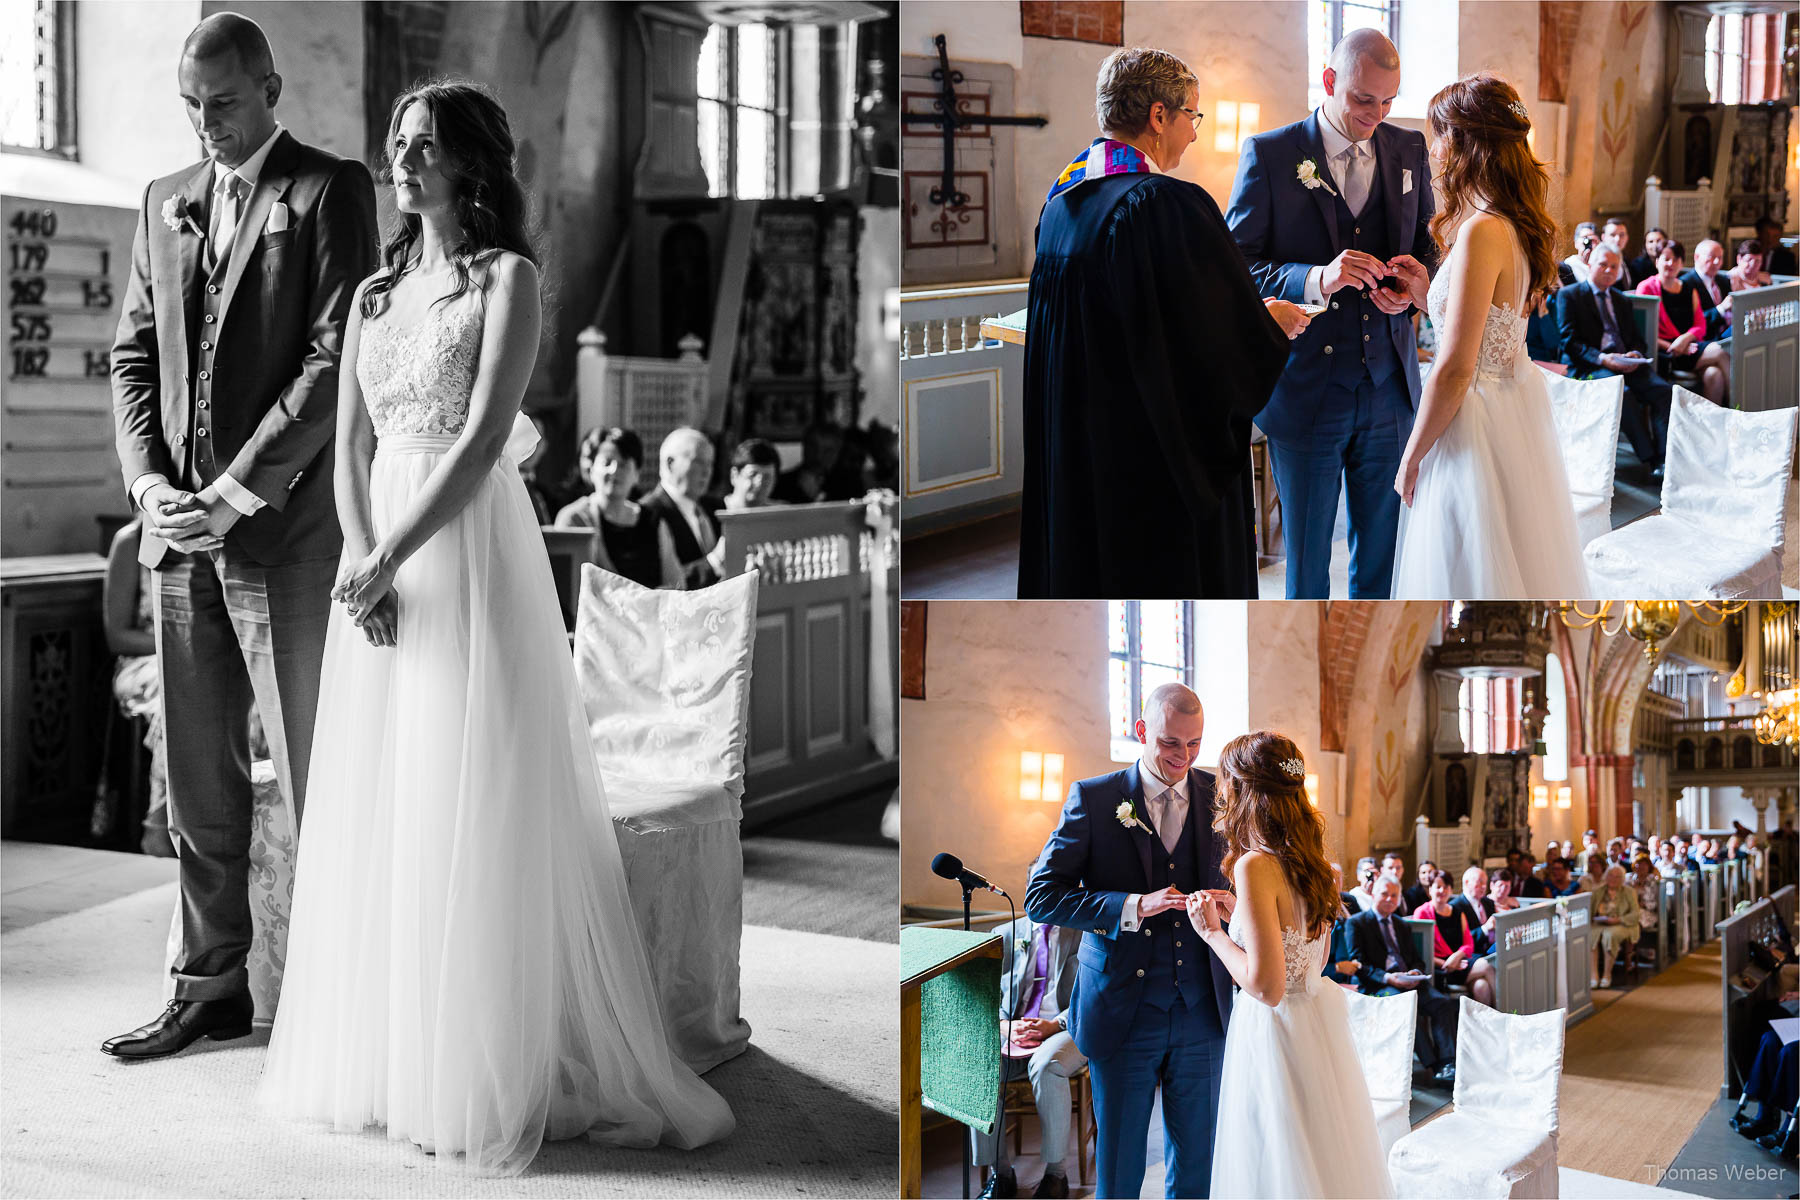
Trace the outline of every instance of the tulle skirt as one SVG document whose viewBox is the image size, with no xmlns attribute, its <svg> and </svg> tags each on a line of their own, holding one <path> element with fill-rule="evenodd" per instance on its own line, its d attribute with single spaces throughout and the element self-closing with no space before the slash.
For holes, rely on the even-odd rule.
<svg viewBox="0 0 1800 1200">
<path fill-rule="evenodd" d="M 1576 525 L 1574 506 L 1544 382 L 1533 366 L 1514 378 L 1478 377 L 1471 385 L 1461 407 L 1420 466 L 1412 506 L 1401 510 L 1393 583 L 1395 599 L 1587 599 L 1591 591 Z"/>
<path fill-rule="evenodd" d="M 1352 1042 L 1345 999 L 1338 987 L 1319 975 L 1308 979 L 1309 991 L 1289 994 L 1274 1009 L 1241 993 L 1234 1004 L 1225 1045 L 1210 1192 L 1213 1197 L 1249 1200 L 1253 1198 L 1386 1197 L 1393 1195 L 1365 1078 Z"/>
<path fill-rule="evenodd" d="M 510 454 L 498 462 L 473 499 L 398 570 L 398 645 L 377 649 L 335 605 L 330 621 L 295 886 L 285 979 L 258 1098 L 270 1110 L 349 1131 L 375 1126 L 479 1173 L 515 1174 L 528 1164 L 544 1140 L 582 1135 L 612 1144 L 696 1146 L 728 1135 L 735 1122 L 725 1102 L 676 1057 L 667 1043 L 608 808 L 590 750 L 564 627 L 534 511 Z M 399 519 L 455 438 L 419 435 L 382 440 L 371 471 L 371 513 L 378 533 Z"/>
</svg>

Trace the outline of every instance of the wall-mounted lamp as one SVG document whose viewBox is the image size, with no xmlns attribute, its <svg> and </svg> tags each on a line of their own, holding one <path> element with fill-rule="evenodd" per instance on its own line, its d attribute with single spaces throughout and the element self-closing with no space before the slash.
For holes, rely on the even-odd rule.
<svg viewBox="0 0 1800 1200">
<path fill-rule="evenodd" d="M 1307 773 L 1304 779 L 1305 790 L 1310 803 L 1315 809 L 1319 807 L 1319 799 L 1320 777 L 1315 773 Z"/>
<path fill-rule="evenodd" d="M 1539 784 L 1532 787 L 1532 804 L 1534 809 L 1546 809 L 1550 806 L 1548 785 Z"/>
<path fill-rule="evenodd" d="M 1558 785 L 1556 792 L 1556 808 L 1566 810 L 1572 808 L 1572 788 L 1567 785 Z"/>
<path fill-rule="evenodd" d="M 1235 153 L 1246 138 L 1258 131 L 1260 123 L 1260 104 L 1253 102 L 1242 102 L 1218 99 L 1215 103 L 1214 149 L 1220 152 Z"/>
<path fill-rule="evenodd" d="M 1063 797 L 1064 755 L 1022 750 L 1020 757 L 1019 798 L 1025 801 L 1043 801 L 1061 804 Z"/>
</svg>

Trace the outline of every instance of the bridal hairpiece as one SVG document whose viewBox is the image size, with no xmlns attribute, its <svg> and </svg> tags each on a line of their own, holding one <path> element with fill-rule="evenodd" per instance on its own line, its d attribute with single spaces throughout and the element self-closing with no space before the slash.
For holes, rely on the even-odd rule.
<svg viewBox="0 0 1800 1200">
<path fill-rule="evenodd" d="M 1297 780 L 1305 777 L 1305 767 L 1303 761 L 1298 757 L 1291 757 L 1283 760 L 1278 764 L 1284 773 Z"/>
<path fill-rule="evenodd" d="M 1512 101 L 1508 106 L 1511 111 L 1522 120 L 1529 122 L 1529 118 L 1527 110 L 1521 101 Z"/>
</svg>

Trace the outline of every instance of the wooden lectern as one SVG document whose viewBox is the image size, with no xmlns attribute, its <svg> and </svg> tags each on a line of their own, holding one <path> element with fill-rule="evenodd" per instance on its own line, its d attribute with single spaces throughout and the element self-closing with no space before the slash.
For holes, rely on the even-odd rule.
<svg viewBox="0 0 1800 1200">
<path fill-rule="evenodd" d="M 922 1194 L 922 1036 L 923 988 L 928 981 L 982 960 L 991 960 L 992 979 L 997 990 L 1003 944 L 999 934 L 904 927 L 901 932 L 902 955 L 901 1002 L 901 1197 L 913 1200 Z M 993 1031 L 998 1053 L 998 1022 L 990 1018 L 986 1023 Z"/>
</svg>

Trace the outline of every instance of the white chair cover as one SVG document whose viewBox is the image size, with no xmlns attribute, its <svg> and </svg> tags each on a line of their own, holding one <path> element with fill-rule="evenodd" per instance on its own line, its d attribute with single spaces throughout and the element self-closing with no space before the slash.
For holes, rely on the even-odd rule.
<svg viewBox="0 0 1800 1200">
<path fill-rule="evenodd" d="M 1418 997 L 1416 992 L 1404 991 L 1380 998 L 1345 989 L 1351 1033 L 1368 1086 L 1384 1155 L 1410 1130 L 1411 1079 Z"/>
<path fill-rule="evenodd" d="M 1785 540 L 1785 509 L 1795 449 L 1796 424 L 1800 411 L 1792 408 L 1750 413 L 1721 408 L 1682 387 L 1674 388 L 1661 512 L 1596 539 L 1585 552 L 1595 596 L 1653 599 L 1738 598 L 1779 598 L 1781 555 Z"/>
<path fill-rule="evenodd" d="M 1530 1015 L 1509 1015 L 1464 997 L 1460 998 L 1454 1111 L 1426 1124 L 1402 1138 L 1389 1152 L 1389 1168 L 1397 1196 L 1436 1200 L 1446 1196 L 1528 1198 L 1558 1196 L 1557 1136 L 1566 1011 L 1561 1009 Z"/>
<path fill-rule="evenodd" d="M 1578 534 L 1583 546 L 1611 530 L 1611 510 L 1624 395 L 1622 376 L 1582 381 L 1538 368 L 1551 398 L 1552 412 L 1577 515 Z"/>
<path fill-rule="evenodd" d="M 250 989 L 255 1009 L 254 1022 L 265 1026 L 272 1023 L 279 1001 L 284 970 L 294 884 L 294 865 L 297 842 L 288 808 L 281 796 L 272 761 L 262 758 L 252 763 L 253 818 L 248 885 L 253 932 L 247 963 Z M 166 949 L 164 999 L 173 999 L 175 983 L 171 971 L 179 954 L 181 931 L 181 907 L 178 895 Z"/>
<path fill-rule="evenodd" d="M 739 842 L 751 661 L 758 577 L 752 572 L 695 592 L 651 590 L 588 564 L 582 574 L 575 647 L 576 676 L 633 898 L 635 914 L 655 974 L 670 1040 L 689 1067 L 701 1073 L 745 1050 L 751 1029 L 739 1016 L 742 913 L 742 856 Z"/>
</svg>

